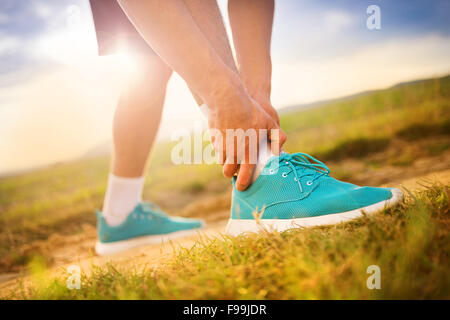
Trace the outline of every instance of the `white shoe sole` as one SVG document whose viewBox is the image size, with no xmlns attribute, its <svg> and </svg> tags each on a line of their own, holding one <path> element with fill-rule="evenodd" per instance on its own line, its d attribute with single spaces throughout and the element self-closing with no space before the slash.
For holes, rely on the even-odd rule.
<svg viewBox="0 0 450 320">
<path fill-rule="evenodd" d="M 395 188 L 391 190 L 392 196 L 390 199 L 361 208 L 345 212 L 312 217 L 291 219 L 261 219 L 257 221 L 253 219 L 229 219 L 226 229 L 226 233 L 230 235 L 235 236 L 247 233 L 257 233 L 264 230 L 269 231 L 276 231 L 281 232 L 289 229 L 298 228 L 304 228 L 325 225 L 331 225 L 351 220 L 360 217 L 364 214 L 374 214 L 382 211 L 399 203 L 403 198 L 403 194 L 401 190 Z"/>
<path fill-rule="evenodd" d="M 119 241 L 108 243 L 103 243 L 98 240 L 95 246 L 95 250 L 98 255 L 109 255 L 117 253 L 141 246 L 155 244 L 159 244 L 182 237 L 193 235 L 197 233 L 203 228 L 199 228 L 187 230 L 183 230 L 161 235 L 154 235 L 138 237 L 126 240 Z"/>
</svg>

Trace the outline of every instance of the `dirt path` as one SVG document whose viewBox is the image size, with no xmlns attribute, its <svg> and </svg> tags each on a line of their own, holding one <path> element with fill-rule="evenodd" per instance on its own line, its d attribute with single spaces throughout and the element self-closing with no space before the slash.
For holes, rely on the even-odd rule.
<svg viewBox="0 0 450 320">
<path fill-rule="evenodd" d="M 191 248 L 195 243 L 203 238 L 220 237 L 223 233 L 225 228 L 227 213 L 222 210 L 214 213 L 215 219 L 204 229 L 196 235 L 177 239 L 170 242 L 157 245 L 150 245 L 130 250 L 126 252 L 104 257 L 96 256 L 93 252 L 96 236 L 95 229 L 91 226 L 86 226 L 85 231 L 83 235 L 68 236 L 55 236 L 48 239 L 46 243 L 55 250 L 51 250 L 51 256 L 55 262 L 50 271 L 55 274 L 59 273 L 70 265 L 76 265 L 80 266 L 82 270 L 88 274 L 93 266 L 102 266 L 113 261 L 116 267 L 132 267 L 137 270 L 147 267 L 154 267 L 169 259 L 173 256 L 175 250 L 181 248 Z M 405 188 L 411 191 L 423 189 L 425 184 L 438 181 L 444 184 L 450 184 L 450 169 L 430 173 L 422 176 L 407 179 L 398 184 L 385 184 L 382 186 L 398 187 Z M 24 276 L 24 283 L 27 283 L 29 277 L 22 273 L 11 273 L 9 274 L 0 274 L 0 297 L 5 296 L 17 287 L 20 276 Z"/>
<path fill-rule="evenodd" d="M 184 248 L 190 248 L 197 242 L 207 238 L 220 237 L 224 232 L 227 220 L 222 220 L 207 226 L 196 234 L 189 236 L 176 239 L 161 244 L 144 246 L 126 251 L 121 253 L 105 256 L 98 256 L 94 254 L 93 250 L 96 240 L 94 235 L 93 239 L 90 234 L 86 240 L 78 242 L 80 236 L 66 237 L 63 241 L 68 244 L 58 248 L 51 256 L 56 260 L 49 272 L 52 274 L 59 274 L 64 270 L 71 265 L 78 265 L 84 273 L 89 274 L 93 266 L 101 267 L 111 262 L 118 268 L 127 267 L 132 267 L 138 271 L 148 267 L 154 267 L 173 257 L 175 251 Z M 16 289 L 21 279 L 23 279 L 25 286 L 32 278 L 23 272 L 21 273 L 12 273 L 0 274 L 0 298 L 8 295 L 11 291 Z"/>
</svg>

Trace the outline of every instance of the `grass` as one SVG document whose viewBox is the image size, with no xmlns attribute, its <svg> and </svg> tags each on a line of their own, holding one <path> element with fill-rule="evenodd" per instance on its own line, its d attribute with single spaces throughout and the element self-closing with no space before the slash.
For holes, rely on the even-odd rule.
<svg viewBox="0 0 450 320">
<path fill-rule="evenodd" d="M 402 129 L 398 131 L 396 135 L 404 139 L 409 141 L 413 141 L 425 138 L 431 136 L 440 134 L 444 134 L 449 135 L 450 133 L 450 120 L 447 119 L 446 121 L 436 124 L 432 124 L 416 123 Z"/>
<path fill-rule="evenodd" d="M 352 141 L 374 141 L 383 140 L 402 139 L 409 134 L 401 134 L 402 130 L 409 132 L 413 131 L 414 126 L 421 125 L 426 129 L 422 131 L 430 136 L 443 135 L 449 135 L 448 125 L 449 121 L 450 81 L 450 76 L 435 79 L 420 83 L 390 88 L 340 102 L 334 102 L 300 112 L 284 114 L 281 118 L 282 128 L 288 133 L 287 150 L 298 150 L 317 155 L 328 155 L 338 148 Z M 350 148 L 347 152 L 339 156 L 351 156 L 354 149 Z M 361 143 L 361 147 L 366 148 L 367 144 Z"/>
<path fill-rule="evenodd" d="M 428 185 L 426 190 L 417 194 L 408 202 L 377 215 L 367 216 L 355 221 L 334 226 L 248 236 L 205 239 L 189 249 L 176 249 L 176 256 L 156 269 L 149 268 L 139 272 L 118 269 L 112 264 L 102 268 L 94 268 L 91 275 L 82 275 L 81 290 L 67 290 L 65 276 L 53 279 L 46 279 L 39 276 L 40 268 L 35 266 L 35 279 L 39 279 L 33 286 L 21 289 L 9 298 L 43 299 L 186 299 L 271 299 L 419 299 L 450 298 L 450 279 L 448 275 L 450 244 L 449 186 Z M 371 265 L 378 265 L 381 271 L 381 290 L 370 290 L 366 287 L 367 269 Z"/>
<path fill-rule="evenodd" d="M 346 158 L 359 158 L 367 156 L 371 154 L 379 152 L 384 150 L 389 147 L 390 140 L 386 138 L 374 138 L 370 139 L 366 138 L 355 138 L 342 142 L 338 143 L 335 147 L 321 154 L 318 154 L 317 157 L 324 160 L 332 160 L 337 161 Z"/>
</svg>

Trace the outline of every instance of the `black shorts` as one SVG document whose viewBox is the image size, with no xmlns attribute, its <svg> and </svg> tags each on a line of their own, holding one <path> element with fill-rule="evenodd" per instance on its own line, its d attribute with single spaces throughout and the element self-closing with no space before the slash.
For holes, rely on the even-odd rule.
<svg viewBox="0 0 450 320">
<path fill-rule="evenodd" d="M 90 0 L 90 4 L 92 12 L 95 28 L 98 46 L 99 55 L 107 55 L 125 51 L 141 52 L 149 54 L 155 53 L 141 36 L 130 21 L 116 0 Z"/>
</svg>

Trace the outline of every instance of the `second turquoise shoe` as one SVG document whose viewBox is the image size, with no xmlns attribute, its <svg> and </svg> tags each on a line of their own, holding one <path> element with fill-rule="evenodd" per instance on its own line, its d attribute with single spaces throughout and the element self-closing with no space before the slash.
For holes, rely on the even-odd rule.
<svg viewBox="0 0 450 320">
<path fill-rule="evenodd" d="M 100 255 L 112 254 L 132 248 L 148 244 L 156 244 L 182 236 L 185 236 L 194 233 L 203 226 L 203 222 L 199 220 L 176 217 L 170 217 L 154 204 L 150 203 L 139 203 L 122 224 L 115 226 L 108 225 L 102 213 L 97 210 L 97 224 L 98 240 L 95 247 L 96 253 Z"/>
<path fill-rule="evenodd" d="M 233 188 L 231 214 L 226 230 L 228 234 L 237 235 L 248 232 L 257 232 L 264 229 L 282 231 L 293 228 L 335 224 L 359 217 L 364 213 L 369 214 L 379 212 L 398 203 L 404 196 L 399 189 L 389 188 L 360 187 L 352 184 L 339 181 L 329 176 L 330 171 L 325 165 L 308 154 L 300 153 L 290 154 L 284 153 L 281 155 L 270 159 L 260 175 L 252 185 L 245 191 L 238 191 L 235 186 L 235 177 L 233 181 Z"/>
</svg>

